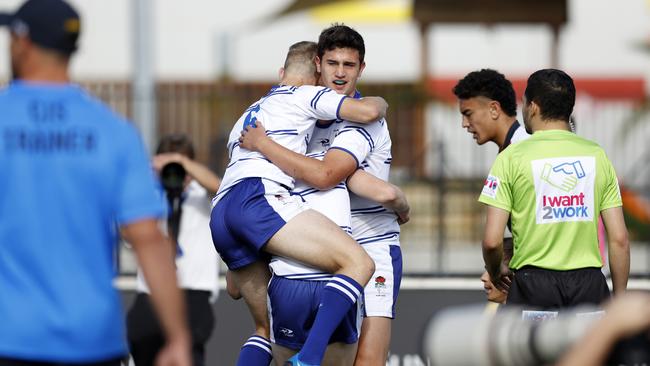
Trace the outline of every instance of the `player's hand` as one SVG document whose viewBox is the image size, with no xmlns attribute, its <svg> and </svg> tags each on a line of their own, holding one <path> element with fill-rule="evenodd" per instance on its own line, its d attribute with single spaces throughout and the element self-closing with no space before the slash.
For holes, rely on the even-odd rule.
<svg viewBox="0 0 650 366">
<path fill-rule="evenodd" d="M 168 342 L 162 350 L 157 354 L 155 365 L 158 366 L 192 366 L 192 363 L 190 353 L 190 345 L 189 336 L 185 337 L 181 337 L 177 340 Z"/>
<path fill-rule="evenodd" d="M 406 223 L 410 220 L 410 207 L 407 207 L 406 210 L 401 211 L 399 212 L 395 212 L 398 218 L 397 222 L 398 222 L 399 225 L 402 225 Z"/>
<path fill-rule="evenodd" d="M 259 120 L 253 122 L 255 126 L 247 126 L 242 130 L 241 135 L 239 139 L 240 147 L 253 151 L 259 151 L 258 149 L 259 143 L 268 138 L 266 135 L 266 131 L 261 121 Z"/>
<path fill-rule="evenodd" d="M 507 264 L 502 262 L 500 267 L 499 274 L 494 274 L 490 273 L 490 279 L 494 286 L 500 291 L 507 294 L 512 283 L 512 280 L 514 276 L 513 272 L 508 268 Z"/>
</svg>

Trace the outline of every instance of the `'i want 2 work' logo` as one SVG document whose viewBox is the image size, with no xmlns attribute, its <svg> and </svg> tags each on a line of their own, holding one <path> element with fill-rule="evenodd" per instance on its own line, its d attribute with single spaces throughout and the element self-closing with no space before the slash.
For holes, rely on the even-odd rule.
<svg viewBox="0 0 650 366">
<path fill-rule="evenodd" d="M 533 176 L 535 181 L 536 201 L 536 222 L 539 224 L 575 221 L 592 221 L 594 217 L 594 207 L 595 157 L 567 157 L 563 158 L 544 159 L 532 161 Z"/>
</svg>

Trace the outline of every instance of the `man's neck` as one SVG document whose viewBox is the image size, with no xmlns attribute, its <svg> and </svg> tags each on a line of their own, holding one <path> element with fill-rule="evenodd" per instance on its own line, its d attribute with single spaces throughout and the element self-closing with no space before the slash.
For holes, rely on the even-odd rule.
<svg viewBox="0 0 650 366">
<path fill-rule="evenodd" d="M 42 64 L 37 67 L 31 67 L 28 65 L 22 69 L 18 76 L 21 80 L 29 82 L 34 82 L 58 84 L 69 83 L 70 80 L 67 68 L 57 65 L 47 64 Z"/>
<path fill-rule="evenodd" d="M 508 133 L 513 124 L 516 120 L 516 117 L 507 117 L 509 118 L 497 121 L 498 127 L 495 138 L 494 142 L 498 145 L 499 149 L 502 150 L 505 144 Z"/>
<path fill-rule="evenodd" d="M 554 130 L 558 130 L 571 131 L 569 124 L 563 120 L 550 119 L 548 120 L 539 120 L 534 123 L 533 128 L 533 132 L 541 131 Z"/>
<path fill-rule="evenodd" d="M 302 76 L 296 75 L 286 75 L 285 73 L 285 77 L 283 77 L 281 81 L 280 80 L 281 85 L 294 86 L 298 87 L 304 85 L 314 85 L 306 80 Z"/>
</svg>

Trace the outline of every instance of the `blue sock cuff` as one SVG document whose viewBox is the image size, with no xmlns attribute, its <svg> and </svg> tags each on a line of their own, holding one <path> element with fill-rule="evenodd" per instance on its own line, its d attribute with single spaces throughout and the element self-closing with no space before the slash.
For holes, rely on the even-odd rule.
<svg viewBox="0 0 650 366">
<path fill-rule="evenodd" d="M 255 347 L 265 351 L 266 352 L 272 355 L 272 352 L 270 340 L 267 339 L 261 336 L 255 335 L 253 335 L 246 341 L 242 347 L 242 348 L 247 347 Z"/>
<path fill-rule="evenodd" d="M 355 303 L 359 297 L 363 292 L 363 287 L 351 278 L 344 275 L 338 274 L 333 277 L 324 288 L 340 293 L 352 303 Z"/>
</svg>

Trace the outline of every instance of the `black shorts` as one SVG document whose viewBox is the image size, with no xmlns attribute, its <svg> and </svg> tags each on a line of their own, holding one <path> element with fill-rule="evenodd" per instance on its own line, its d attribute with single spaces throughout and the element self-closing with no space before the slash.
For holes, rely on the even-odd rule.
<svg viewBox="0 0 650 366">
<path fill-rule="evenodd" d="M 605 277 L 599 268 L 586 268 L 563 271 L 557 271 L 528 266 L 515 271 L 514 279 L 509 291 L 507 299 L 507 305 L 514 305 L 536 310 L 553 310 L 585 304 L 594 305 L 599 305 L 610 297 L 610 292 Z"/>
<path fill-rule="evenodd" d="M 151 303 L 150 296 L 145 293 L 139 293 L 127 314 L 127 336 L 132 357 L 136 366 L 145 365 L 153 365 L 158 353 L 164 346 L 165 340 L 163 331 Z M 192 339 L 192 350 L 193 366 L 200 366 L 205 365 L 205 345 L 212 333 L 215 321 L 212 305 L 209 300 L 211 295 L 210 291 L 192 290 L 185 289 L 184 294 L 186 305 L 188 323 Z"/>
</svg>

